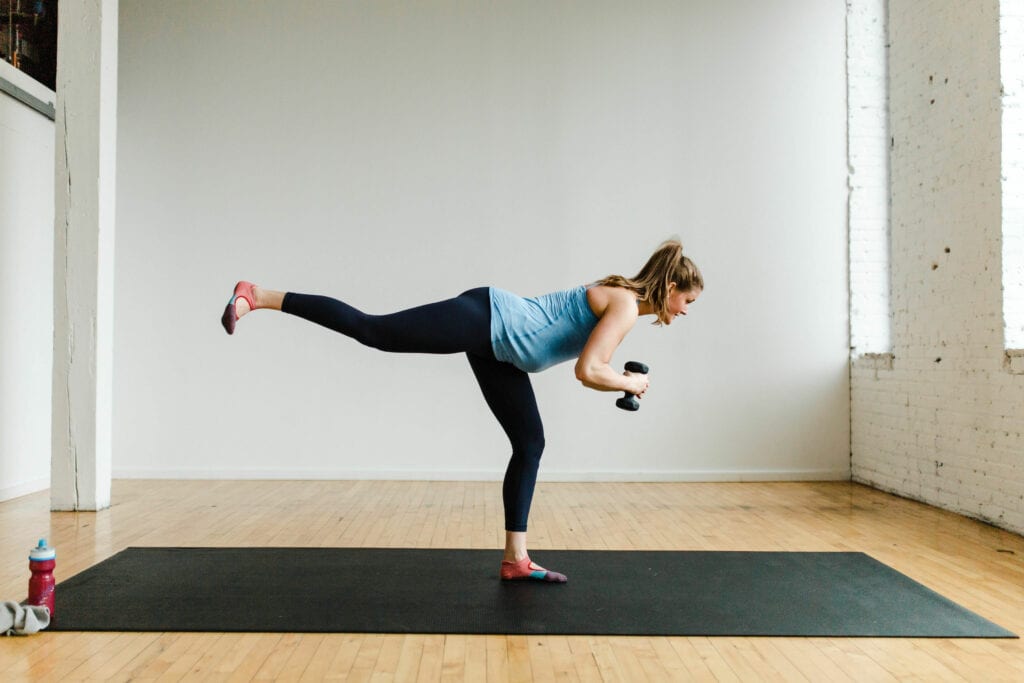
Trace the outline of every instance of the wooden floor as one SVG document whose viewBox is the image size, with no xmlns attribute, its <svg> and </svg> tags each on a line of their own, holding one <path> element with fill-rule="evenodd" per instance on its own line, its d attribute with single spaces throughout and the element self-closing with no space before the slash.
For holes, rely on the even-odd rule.
<svg viewBox="0 0 1024 683">
<path fill-rule="evenodd" d="M 858 681 L 885 680 L 1024 681 L 1024 645 L 1021 640 L 926 639 L 442 636 L 331 634 L 43 633 L 32 637 L 0 639 L 0 680 L 324 680 L 583 680 Z M 544 563 L 544 548 L 863 551 L 1015 633 L 1024 634 L 1024 538 L 948 513 L 849 483 L 694 484 L 541 483 L 535 499 L 530 536 L 533 558 Z M 27 584 L 27 551 L 37 537 L 47 536 L 58 551 L 57 580 L 64 579 L 129 546 L 371 546 L 497 548 L 502 542 L 500 484 L 429 482 L 233 482 L 115 481 L 112 509 L 98 513 L 50 513 L 45 492 L 0 504 L 0 599 L 23 599 Z"/>
</svg>

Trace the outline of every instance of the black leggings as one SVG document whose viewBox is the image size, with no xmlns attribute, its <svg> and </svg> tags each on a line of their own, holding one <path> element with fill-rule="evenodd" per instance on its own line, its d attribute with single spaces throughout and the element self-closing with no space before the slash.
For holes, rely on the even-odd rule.
<svg viewBox="0 0 1024 683">
<path fill-rule="evenodd" d="M 368 315 L 343 302 L 325 296 L 286 293 L 281 310 L 346 335 L 367 346 L 391 352 L 446 354 L 465 353 L 487 403 L 511 442 L 512 456 L 506 471 L 503 486 L 506 531 L 525 531 L 544 443 L 543 426 L 528 373 L 494 357 L 490 337 L 490 301 L 488 288 L 475 288 L 455 298 L 387 315 Z"/>
</svg>

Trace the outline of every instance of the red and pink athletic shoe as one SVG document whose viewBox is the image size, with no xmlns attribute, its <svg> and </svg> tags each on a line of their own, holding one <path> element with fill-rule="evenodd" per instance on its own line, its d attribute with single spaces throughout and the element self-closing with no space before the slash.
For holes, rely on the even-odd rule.
<svg viewBox="0 0 1024 683">
<path fill-rule="evenodd" d="M 547 570 L 534 563 L 527 557 L 518 562 L 502 561 L 500 574 L 502 580 L 533 580 L 562 583 L 567 582 L 567 577 L 559 573 Z"/>
<path fill-rule="evenodd" d="M 232 296 L 226 307 L 223 315 L 221 321 L 224 328 L 229 335 L 233 334 L 238 317 L 235 304 L 238 298 L 242 298 L 246 300 L 251 310 L 255 310 L 254 296 L 252 290 L 254 284 L 244 281 L 240 281 L 236 285 Z"/>
</svg>

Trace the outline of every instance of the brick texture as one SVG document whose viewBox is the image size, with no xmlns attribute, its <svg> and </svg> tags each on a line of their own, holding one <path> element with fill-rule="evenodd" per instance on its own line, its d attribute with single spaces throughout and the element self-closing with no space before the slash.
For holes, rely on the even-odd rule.
<svg viewBox="0 0 1024 683">
<path fill-rule="evenodd" d="M 1024 533 L 1024 376 L 1009 372 L 1005 364 L 1002 298 L 1002 241 L 1000 8 L 998 0 L 924 0 L 912 3 L 890 2 L 888 20 L 890 230 L 892 365 L 855 353 L 852 368 L 852 472 L 855 480 Z M 856 236 L 851 229 L 851 253 L 856 247 Z"/>
</svg>

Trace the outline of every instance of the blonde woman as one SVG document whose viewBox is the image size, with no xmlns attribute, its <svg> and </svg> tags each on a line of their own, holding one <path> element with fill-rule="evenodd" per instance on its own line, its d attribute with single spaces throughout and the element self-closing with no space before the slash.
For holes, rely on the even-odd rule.
<svg viewBox="0 0 1024 683">
<path fill-rule="evenodd" d="M 655 316 L 654 324 L 668 325 L 697 299 L 704 287 L 702 275 L 676 239 L 661 244 L 634 278 L 612 275 L 594 283 L 533 298 L 524 298 L 490 286 L 468 290 L 455 298 L 386 315 L 368 315 L 339 300 L 321 296 L 269 290 L 244 281 L 238 283 L 221 319 L 227 333 L 233 335 L 237 320 L 256 309 L 276 310 L 295 315 L 345 335 L 363 344 L 388 352 L 448 354 L 465 353 L 486 401 L 511 442 L 512 454 L 503 482 L 506 541 L 500 575 L 503 580 L 526 579 L 565 583 L 567 577 L 534 564 L 528 556 L 526 539 L 527 521 L 544 444 L 544 430 L 528 374 L 576 358 L 575 375 L 584 386 L 598 391 L 628 392 L 642 399 L 650 383 L 646 374 L 617 371 L 610 366 L 611 356 L 641 316 Z"/>
</svg>

